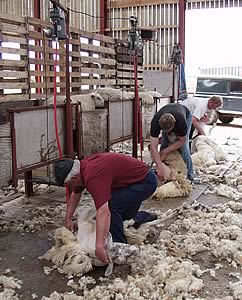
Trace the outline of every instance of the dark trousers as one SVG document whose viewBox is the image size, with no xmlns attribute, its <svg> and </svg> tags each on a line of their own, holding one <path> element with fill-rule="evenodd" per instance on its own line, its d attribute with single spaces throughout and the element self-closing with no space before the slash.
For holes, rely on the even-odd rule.
<svg viewBox="0 0 242 300">
<path fill-rule="evenodd" d="M 123 221 L 131 219 L 135 217 L 143 201 L 145 200 L 155 192 L 157 185 L 157 180 L 154 172 L 150 170 L 144 180 L 120 189 L 113 192 L 111 200 L 109 202 L 109 207 L 111 214 L 111 221 L 110 230 L 114 242 L 128 243 L 124 233 L 123 225 Z"/>
</svg>

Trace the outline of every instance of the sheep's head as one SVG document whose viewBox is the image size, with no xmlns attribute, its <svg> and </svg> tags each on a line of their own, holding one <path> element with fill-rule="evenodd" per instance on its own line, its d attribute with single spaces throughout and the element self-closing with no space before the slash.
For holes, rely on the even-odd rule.
<svg viewBox="0 0 242 300">
<path fill-rule="evenodd" d="M 95 104 L 95 107 L 100 108 L 102 108 L 104 105 L 104 98 L 98 93 L 97 92 L 93 92 L 92 94 L 91 92 L 91 98 Z"/>
</svg>

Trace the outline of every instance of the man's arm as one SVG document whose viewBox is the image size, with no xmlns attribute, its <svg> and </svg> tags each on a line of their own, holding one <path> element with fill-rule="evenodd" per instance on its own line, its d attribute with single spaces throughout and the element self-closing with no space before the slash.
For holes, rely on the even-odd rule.
<svg viewBox="0 0 242 300">
<path fill-rule="evenodd" d="M 70 197 L 67 203 L 66 223 L 66 226 L 69 230 L 74 231 L 75 231 L 75 223 L 71 220 L 78 205 L 80 201 L 82 193 L 76 193 L 72 192 Z"/>
<path fill-rule="evenodd" d="M 111 219 L 111 214 L 109 209 L 108 202 L 107 202 L 101 206 L 97 211 L 96 216 L 96 257 L 104 263 L 108 263 L 109 259 L 106 250 L 106 243 L 110 227 Z"/>
<path fill-rule="evenodd" d="M 156 164 L 156 168 L 158 178 L 162 181 L 165 177 L 166 174 L 165 173 L 164 165 L 161 161 L 160 153 L 158 152 L 159 138 L 153 137 L 151 137 L 150 140 L 151 141 L 150 148 L 152 157 Z"/>
<path fill-rule="evenodd" d="M 200 135 L 205 135 L 205 131 L 204 131 L 202 122 L 198 119 L 196 117 L 192 116 L 192 120 L 193 126 L 197 129 L 198 133 L 202 134 Z"/>
<path fill-rule="evenodd" d="M 170 145 L 166 148 L 161 151 L 160 155 L 160 159 L 163 160 L 166 156 L 167 155 L 172 152 L 182 147 L 186 142 L 186 136 L 177 136 L 177 138 L 178 140 L 174 143 Z"/>
</svg>

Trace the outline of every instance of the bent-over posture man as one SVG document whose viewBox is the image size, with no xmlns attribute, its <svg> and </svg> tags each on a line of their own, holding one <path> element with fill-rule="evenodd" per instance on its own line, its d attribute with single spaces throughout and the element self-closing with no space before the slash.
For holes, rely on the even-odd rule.
<svg viewBox="0 0 242 300">
<path fill-rule="evenodd" d="M 193 135 L 195 129 L 197 129 L 198 135 L 205 135 L 203 124 L 209 121 L 207 114 L 209 112 L 212 110 L 215 110 L 223 105 L 223 101 L 222 97 L 218 96 L 213 96 L 211 97 L 206 99 L 202 98 L 193 98 L 195 97 L 188 98 L 181 102 L 181 104 L 185 106 L 189 109 L 192 114 L 192 125 L 190 133 L 190 139 L 192 139 Z"/>
<path fill-rule="evenodd" d="M 123 221 L 134 218 L 136 228 L 143 223 L 155 220 L 157 215 L 146 212 L 138 212 L 142 202 L 156 191 L 157 181 L 155 174 L 148 167 L 145 163 L 127 155 L 115 153 L 101 153 L 89 156 L 80 161 L 79 160 L 63 159 L 58 161 L 55 166 L 55 173 L 57 184 L 62 187 L 65 183 L 71 183 L 72 191 L 70 198 L 67 204 L 66 227 L 73 232 L 75 224 L 72 220 L 73 215 L 81 199 L 82 192 L 85 188 L 93 197 L 96 209 L 96 257 L 105 263 L 108 263 L 108 257 L 106 252 L 105 243 L 108 233 L 110 232 L 114 242 L 128 243 L 123 228 Z"/>
<path fill-rule="evenodd" d="M 189 180 L 193 181 L 193 167 L 190 153 L 189 148 L 189 135 L 191 127 L 192 121 L 192 116 L 190 111 L 184 106 L 180 104 L 171 103 L 173 104 L 168 104 L 162 107 L 154 116 L 151 123 L 150 136 L 151 134 L 151 145 L 150 147 L 153 158 L 156 164 L 158 178 L 163 180 L 164 176 L 164 168 L 162 162 L 168 154 L 174 151 L 179 149 L 183 158 L 183 159 L 187 166 L 188 172 L 187 176 Z M 159 141 L 159 137 L 161 130 L 162 132 L 161 142 L 160 149 L 160 153 L 158 150 Z"/>
</svg>

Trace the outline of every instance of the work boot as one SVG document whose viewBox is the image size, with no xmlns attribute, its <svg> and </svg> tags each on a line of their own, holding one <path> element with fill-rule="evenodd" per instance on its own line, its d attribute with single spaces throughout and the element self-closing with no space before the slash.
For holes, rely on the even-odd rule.
<svg viewBox="0 0 242 300">
<path fill-rule="evenodd" d="M 143 211 L 139 211 L 136 215 L 134 219 L 135 222 L 133 226 L 136 229 L 138 229 L 140 226 L 141 225 L 145 223 L 153 221 L 157 219 L 157 215 L 155 213 L 151 213 Z"/>
</svg>

